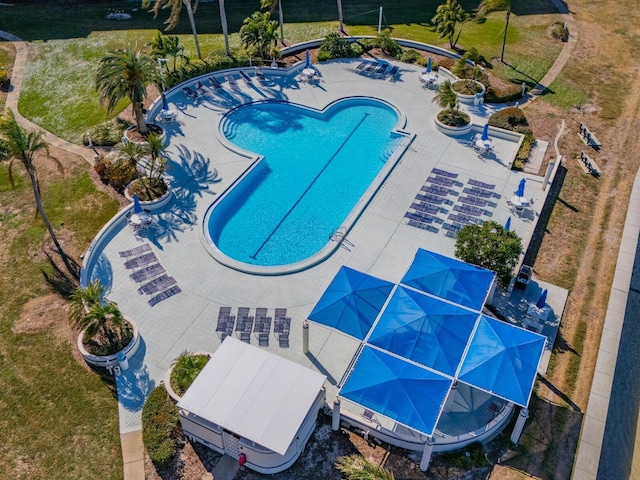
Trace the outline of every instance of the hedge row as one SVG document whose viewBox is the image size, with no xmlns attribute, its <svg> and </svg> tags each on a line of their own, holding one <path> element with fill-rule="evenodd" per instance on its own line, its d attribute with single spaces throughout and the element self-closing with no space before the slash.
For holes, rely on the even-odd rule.
<svg viewBox="0 0 640 480">
<path fill-rule="evenodd" d="M 142 412 L 143 442 L 146 449 L 150 457 L 155 464 L 162 466 L 168 465 L 176 452 L 176 443 L 179 421 L 178 409 L 169 396 L 164 386 L 160 385 L 153 390 L 148 397 L 144 405 Z"/>
</svg>

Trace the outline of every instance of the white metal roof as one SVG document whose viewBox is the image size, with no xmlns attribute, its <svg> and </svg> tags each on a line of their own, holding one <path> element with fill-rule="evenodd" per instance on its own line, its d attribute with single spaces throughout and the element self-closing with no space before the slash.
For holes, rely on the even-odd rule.
<svg viewBox="0 0 640 480">
<path fill-rule="evenodd" d="M 280 454 L 284 455 L 313 404 L 326 379 L 324 375 L 231 337 L 227 337 L 183 396 L 177 406 Z"/>
</svg>

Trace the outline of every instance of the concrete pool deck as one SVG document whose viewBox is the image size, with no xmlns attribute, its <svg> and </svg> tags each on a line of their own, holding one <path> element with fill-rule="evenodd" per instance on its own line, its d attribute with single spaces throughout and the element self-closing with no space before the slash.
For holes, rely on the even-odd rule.
<svg viewBox="0 0 640 480">
<path fill-rule="evenodd" d="M 140 412 L 146 395 L 164 378 L 174 359 L 184 350 L 214 352 L 221 342 L 214 327 L 220 306 L 266 308 L 286 307 L 292 320 L 290 348 L 280 348 L 272 335 L 268 350 L 328 376 L 327 400 L 332 399 L 359 345 L 355 340 L 313 324 L 310 328 L 310 355 L 304 355 L 301 348 L 302 324 L 339 267 L 345 265 L 394 282 L 399 281 L 419 246 L 452 257 L 456 239 L 408 225 L 403 217 L 433 168 L 459 173 L 458 180 L 465 185 L 471 179 L 494 185 L 498 197 L 490 219 L 503 225 L 511 216 L 511 227 L 522 239 L 526 250 L 545 197 L 541 177 L 510 170 L 509 166 L 518 146 L 510 141 L 493 138 L 495 157 L 481 158 L 465 143 L 471 135 L 459 138 L 448 136 L 437 130 L 433 119 L 439 109 L 432 101 L 435 91 L 423 88 L 417 78 L 421 67 L 402 64 L 396 83 L 357 75 L 354 62 L 338 61 L 317 66 L 320 82 L 312 84 L 298 81 L 281 70 L 265 73 L 274 77 L 268 84 L 238 82 L 239 90 L 231 90 L 225 81 L 223 93 L 210 95 L 195 104 L 178 89 L 167 94 L 169 104 L 178 111 L 177 121 L 164 124 L 170 143 L 168 152 L 172 160 L 168 167 L 175 198 L 169 206 L 159 213 L 154 212 L 155 226 L 138 239 L 132 234 L 123 217 L 103 245 L 96 244 L 97 263 L 89 265 L 93 278 L 100 278 L 109 288 L 108 298 L 118 303 L 125 314 L 137 322 L 143 342 L 135 357 L 129 360 L 130 368 L 117 378 L 121 434 L 141 429 Z M 354 95 L 379 97 L 395 105 L 406 117 L 405 131 L 417 135 L 398 163 L 339 248 L 325 261 L 307 270 L 283 276 L 248 275 L 222 266 L 209 256 L 202 243 L 202 220 L 209 205 L 245 171 L 251 161 L 224 148 L 216 139 L 217 123 L 226 110 L 241 103 L 268 98 L 291 101 L 320 109 L 333 100 Z M 147 296 L 138 294 L 138 285 L 131 279 L 118 252 L 136 247 L 143 242 L 148 243 L 168 274 L 176 279 L 182 292 L 151 307 Z M 533 200 L 532 218 L 521 218 L 512 214 L 505 201 L 513 195 L 522 177 L 527 179 L 526 196 Z M 473 114 L 480 127 L 487 121 Z"/>
</svg>

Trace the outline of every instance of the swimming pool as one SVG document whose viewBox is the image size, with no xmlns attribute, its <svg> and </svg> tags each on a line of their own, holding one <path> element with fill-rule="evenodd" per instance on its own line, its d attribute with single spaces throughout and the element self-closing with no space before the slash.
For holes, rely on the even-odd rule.
<svg viewBox="0 0 640 480">
<path fill-rule="evenodd" d="M 407 135 L 397 129 L 403 120 L 398 111 L 388 103 L 373 98 L 356 97 L 337 101 L 320 111 L 289 103 L 262 102 L 245 105 L 230 111 L 219 123 L 220 140 L 230 148 L 255 159 L 250 168 L 210 208 L 205 219 L 205 234 L 218 259 L 231 259 L 232 266 L 253 272 L 251 266 L 276 267 L 277 274 L 299 269 L 299 264 L 327 249 L 332 251 L 330 238 L 339 228 L 348 229 L 351 223 L 346 220 L 353 214 L 359 215 L 397 160 L 396 152 L 401 144 L 406 143 Z M 378 183 L 373 181 L 384 171 Z M 362 197 L 371 188 L 371 195 Z"/>
</svg>

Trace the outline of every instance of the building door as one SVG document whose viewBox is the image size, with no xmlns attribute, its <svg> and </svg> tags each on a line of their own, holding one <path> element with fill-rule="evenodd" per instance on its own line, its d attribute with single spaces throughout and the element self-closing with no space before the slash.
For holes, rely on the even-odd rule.
<svg viewBox="0 0 640 480">
<path fill-rule="evenodd" d="M 232 433 L 225 430 L 223 430 L 223 437 L 224 447 L 225 453 L 233 458 L 237 459 L 239 458 L 240 450 L 239 437 Z"/>
</svg>

